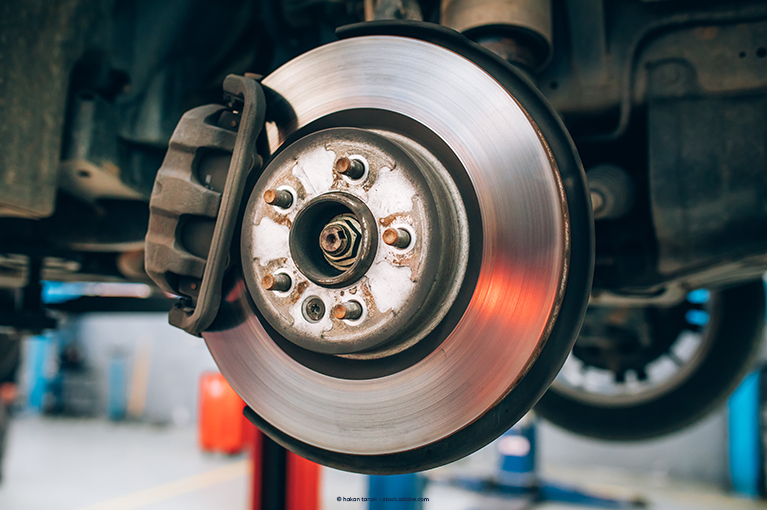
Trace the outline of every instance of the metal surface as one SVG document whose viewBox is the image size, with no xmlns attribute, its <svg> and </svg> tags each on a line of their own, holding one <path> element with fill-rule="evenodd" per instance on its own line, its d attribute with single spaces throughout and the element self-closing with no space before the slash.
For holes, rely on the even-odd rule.
<svg viewBox="0 0 767 510">
<path fill-rule="evenodd" d="M 247 301 L 242 282 L 235 282 L 224 301 L 222 311 L 229 315 L 234 327 L 214 328 L 203 335 L 219 367 L 245 401 L 270 425 L 306 444 L 334 452 L 363 455 L 403 452 L 442 440 L 478 420 L 523 379 L 552 330 L 565 288 L 570 240 L 565 192 L 547 147 L 525 112 L 499 82 L 467 59 L 450 50 L 408 37 L 358 37 L 321 47 L 285 65 L 262 82 L 269 90 L 271 118 L 266 130 L 272 152 L 278 149 L 292 133 L 319 119 L 342 110 L 384 109 L 409 119 L 442 139 L 456 156 L 475 191 L 480 211 L 482 241 L 479 275 L 465 311 L 449 335 L 431 354 L 402 370 L 383 377 L 351 380 L 322 374 L 296 361 L 274 343 Z"/>
<path fill-rule="evenodd" d="M 104 3 L 80 0 L 52 3 L 45 0 L 33 0 L 24 2 L 0 2 L 0 119 L 0 216 L 16 216 L 38 218 L 50 216 L 54 211 L 59 173 L 58 168 L 67 108 L 67 92 L 69 76 L 76 61 L 94 36 L 100 33 L 108 11 Z"/>
<path fill-rule="evenodd" d="M 659 89 L 649 106 L 649 177 L 652 219 L 659 245 L 657 270 L 666 277 L 724 264 L 767 252 L 767 172 L 767 153 L 764 149 L 767 131 L 764 120 L 767 115 L 767 96 L 762 94 L 744 98 L 716 97 L 668 97 L 669 91 L 664 89 L 663 97 Z M 684 66 L 670 65 L 670 69 L 679 71 L 676 96 L 682 91 L 698 88 L 697 81 Z"/>
<path fill-rule="evenodd" d="M 603 307 L 590 308 L 573 352 L 552 386 L 555 391 L 588 405 L 615 407 L 636 406 L 659 399 L 688 381 L 709 353 L 713 343 L 721 337 L 721 307 L 717 294 L 702 302 L 686 301 L 673 307 L 656 309 L 640 307 Z"/>
<path fill-rule="evenodd" d="M 212 105 L 197 108 L 187 113 L 177 128 L 152 193 L 146 248 L 146 271 L 163 290 L 184 296 L 170 313 L 169 323 L 197 335 L 211 324 L 217 313 L 221 297 L 221 286 L 245 183 L 250 171 L 261 164 L 254 142 L 262 131 L 265 110 L 265 98 L 261 87 L 254 79 L 231 75 L 224 80 L 224 92 L 231 105 L 228 109 Z M 205 159 L 214 159 L 218 164 L 205 165 Z M 213 167 L 219 167 L 221 172 L 214 172 Z"/>
<path fill-rule="evenodd" d="M 378 358 L 401 351 L 427 336 L 442 320 L 454 302 L 466 271 L 469 246 L 468 220 L 456 186 L 442 164 L 406 152 L 416 145 L 399 137 L 359 129 L 333 128 L 313 133 L 288 146 L 267 166 L 252 192 L 243 222 L 242 257 L 246 282 L 257 307 L 272 326 L 289 340 L 311 351 Z M 343 320 L 328 314 L 307 322 L 301 301 L 310 294 L 329 309 L 353 297 L 363 309 L 357 320 Z M 295 206 L 285 210 L 271 206 L 260 198 L 264 189 L 292 189 L 297 198 Z M 266 273 L 287 273 L 296 284 L 282 293 L 269 292 L 257 284 Z M 380 242 L 385 228 L 402 229 L 414 238 L 409 250 Z M 357 178 L 338 173 L 339 161 L 346 170 L 345 160 L 361 162 L 362 171 Z"/>
<path fill-rule="evenodd" d="M 630 177 L 625 170 L 614 165 L 599 165 L 588 170 L 587 175 L 594 213 L 595 220 L 620 218 L 628 214 L 634 204 L 634 186 Z"/>
<path fill-rule="evenodd" d="M 534 69 L 544 66 L 552 56 L 552 0 L 442 0 L 440 24 L 461 32 L 484 46 L 486 41 L 488 48 L 510 61 L 517 62 Z M 481 43 L 487 34 L 492 37 Z"/>
</svg>

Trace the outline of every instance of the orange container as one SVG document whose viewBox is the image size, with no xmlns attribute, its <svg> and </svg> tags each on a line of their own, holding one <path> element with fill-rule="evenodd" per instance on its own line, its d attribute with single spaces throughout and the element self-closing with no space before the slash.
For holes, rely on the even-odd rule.
<svg viewBox="0 0 767 510">
<path fill-rule="evenodd" d="M 200 376 L 199 399 L 199 441 L 201 449 L 205 451 L 232 454 L 241 452 L 252 439 L 253 432 L 252 427 L 242 413 L 245 404 L 219 372 L 205 372 Z"/>
</svg>

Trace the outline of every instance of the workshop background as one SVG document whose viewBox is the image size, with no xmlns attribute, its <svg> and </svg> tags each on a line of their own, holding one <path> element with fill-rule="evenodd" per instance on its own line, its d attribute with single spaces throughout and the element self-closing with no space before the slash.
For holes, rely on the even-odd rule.
<svg viewBox="0 0 767 510">
<path fill-rule="evenodd" d="M 167 313 L 61 313 L 62 329 L 25 339 L 19 386 L 0 487 L 0 508 L 17 510 L 250 509 L 254 507 L 254 428 L 241 417 L 242 403 L 221 400 L 225 385 L 203 341 L 167 324 Z M 726 406 L 695 426 L 662 439 L 633 443 L 617 443 L 584 439 L 530 416 L 506 435 L 475 454 L 451 465 L 418 475 L 369 477 L 312 465 L 282 481 L 289 509 L 420 509 L 451 510 L 525 508 L 535 504 L 543 508 L 630 508 L 644 504 L 656 509 L 684 509 L 767 508 L 761 499 L 764 495 L 764 433 L 760 431 L 761 405 L 759 366 Z M 75 302 L 79 294 L 142 294 L 142 285 L 48 284 L 44 296 L 49 303 Z M 261 472 L 279 469 L 260 457 Z M 219 418 L 227 414 L 222 405 L 229 405 L 228 424 Z M 275 487 L 263 486 L 255 490 L 271 491 Z M 412 500 L 382 502 L 383 498 Z M 750 431 L 757 431 L 756 439 L 747 437 Z"/>
</svg>

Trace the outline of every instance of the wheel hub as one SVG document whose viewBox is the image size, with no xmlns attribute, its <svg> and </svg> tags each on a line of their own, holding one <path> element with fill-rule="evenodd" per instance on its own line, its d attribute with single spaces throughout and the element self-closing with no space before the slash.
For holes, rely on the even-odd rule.
<svg viewBox="0 0 767 510">
<path fill-rule="evenodd" d="M 313 133 L 288 146 L 268 165 L 252 191 L 244 217 L 242 252 L 245 277 L 251 295 L 271 326 L 294 344 L 315 352 L 365 358 L 378 358 L 393 355 L 417 343 L 434 329 L 453 304 L 466 271 L 469 245 L 468 219 L 454 180 L 436 158 L 413 140 L 365 129 L 333 128 Z M 278 203 L 271 199 L 281 192 L 290 195 Z M 277 277 L 291 284 L 279 286 L 271 285 Z"/>
</svg>

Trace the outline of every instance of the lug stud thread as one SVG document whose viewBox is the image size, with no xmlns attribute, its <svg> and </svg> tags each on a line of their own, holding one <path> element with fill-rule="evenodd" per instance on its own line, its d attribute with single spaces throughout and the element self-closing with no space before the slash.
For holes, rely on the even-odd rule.
<svg viewBox="0 0 767 510">
<path fill-rule="evenodd" d="M 266 291 L 277 291 L 284 292 L 290 289 L 292 282 L 290 276 L 284 273 L 279 273 L 275 275 L 268 274 L 262 278 L 262 285 Z"/>
<path fill-rule="evenodd" d="M 355 320 L 360 318 L 363 310 L 360 304 L 356 301 L 348 301 L 334 306 L 332 312 L 335 318 L 341 320 Z"/>
<path fill-rule="evenodd" d="M 407 230 L 400 228 L 387 228 L 383 234 L 383 241 L 388 245 L 403 249 L 409 246 L 411 242 L 411 236 Z"/>
<path fill-rule="evenodd" d="M 269 189 L 263 194 L 264 201 L 268 204 L 284 209 L 289 208 L 293 203 L 293 196 L 288 190 L 281 190 Z"/>
<path fill-rule="evenodd" d="M 364 175 L 365 169 L 364 164 L 358 160 L 349 158 L 344 156 L 338 159 L 335 164 L 335 171 L 339 174 L 343 175 L 352 179 L 359 179 Z"/>
</svg>

